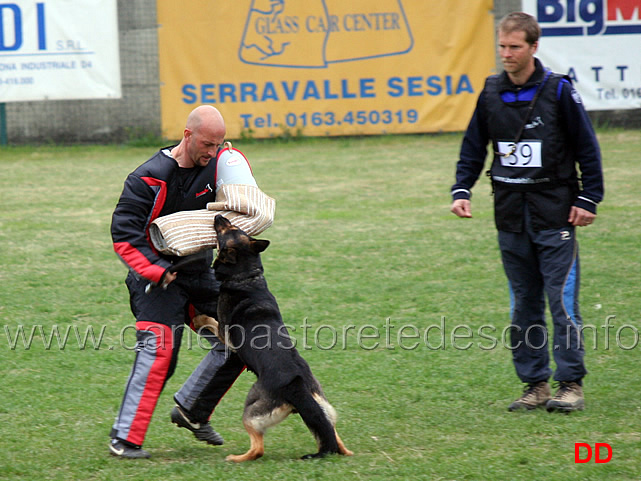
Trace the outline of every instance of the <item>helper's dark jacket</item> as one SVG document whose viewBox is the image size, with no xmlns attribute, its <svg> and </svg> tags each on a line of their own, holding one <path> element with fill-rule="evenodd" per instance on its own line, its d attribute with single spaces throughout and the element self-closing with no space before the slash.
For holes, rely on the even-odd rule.
<svg viewBox="0 0 641 481">
<path fill-rule="evenodd" d="M 111 228 L 114 250 L 128 267 L 138 275 L 156 283 L 160 282 L 165 272 L 176 258 L 158 253 L 151 243 L 149 235 L 149 227 L 152 221 L 158 217 L 186 210 L 205 209 L 208 202 L 215 202 L 216 162 L 213 158 L 206 167 L 182 168 L 178 166 L 177 162 L 163 151 L 170 150 L 173 146 L 161 150 L 130 174 L 125 181 L 123 191 L 113 214 Z M 209 256 L 202 260 L 202 269 L 207 268 L 213 260 L 213 253 L 209 252 Z"/>
<path fill-rule="evenodd" d="M 498 142 L 512 143 L 524 121 L 529 104 L 538 89 L 542 90 L 521 137 L 522 142 L 538 143 L 541 147 L 541 168 L 502 166 L 500 156 L 495 155 L 490 170 L 495 198 L 495 220 L 497 228 L 504 231 L 519 232 L 523 229 L 523 212 L 525 203 L 530 211 L 533 230 L 565 227 L 572 204 L 594 213 L 603 196 L 603 184 L 599 146 L 588 117 L 577 94 L 566 77 L 546 71 L 537 58 L 535 72 L 523 86 L 514 86 L 505 72 L 488 78 L 463 141 L 460 160 L 457 166 L 456 183 L 452 189 L 453 198 L 469 198 L 471 189 L 482 171 L 487 153 L 487 144 L 491 140 L 494 153 L 498 151 Z M 581 173 L 580 183 L 576 167 L 578 163 Z"/>
</svg>

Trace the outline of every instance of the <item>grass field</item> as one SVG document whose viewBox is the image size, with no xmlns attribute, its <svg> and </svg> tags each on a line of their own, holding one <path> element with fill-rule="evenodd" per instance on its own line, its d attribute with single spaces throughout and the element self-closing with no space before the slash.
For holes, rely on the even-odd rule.
<svg viewBox="0 0 641 481">
<path fill-rule="evenodd" d="M 108 456 L 108 436 L 133 359 L 134 333 L 124 280 L 127 271 L 112 251 L 109 229 L 111 215 L 126 176 L 156 149 L 110 146 L 3 148 L 0 152 L 0 375 L 0 479 L 113 480 L 301 480 L 324 479 L 361 480 L 636 480 L 641 473 L 641 401 L 639 397 L 640 240 L 641 131 L 600 130 L 606 178 L 606 196 L 594 225 L 579 232 L 582 252 L 582 313 L 586 329 L 586 411 L 564 415 L 545 412 L 509 413 L 505 407 L 522 392 L 502 335 L 508 323 L 508 292 L 498 253 L 488 185 L 484 178 L 474 190 L 473 219 L 461 220 L 449 213 L 449 192 L 461 137 L 454 135 L 255 142 L 236 146 L 245 152 L 262 189 L 277 200 L 275 224 L 261 236 L 273 242 L 263 256 L 268 281 L 301 352 L 309 362 L 339 414 L 338 432 L 355 456 L 303 462 L 298 457 L 314 450 L 315 442 L 297 415 L 267 433 L 265 457 L 255 462 L 235 465 L 224 462 L 225 455 L 244 452 L 250 443 L 241 423 L 242 403 L 254 376 L 245 372 L 219 406 L 211 422 L 227 441 L 222 448 L 203 445 L 168 421 L 173 395 L 205 353 L 194 336 L 185 336 L 177 370 L 161 397 L 144 446 L 154 456 L 148 461 L 125 461 Z M 576 442 L 610 444 L 613 456 L 609 463 L 574 464 Z"/>
</svg>

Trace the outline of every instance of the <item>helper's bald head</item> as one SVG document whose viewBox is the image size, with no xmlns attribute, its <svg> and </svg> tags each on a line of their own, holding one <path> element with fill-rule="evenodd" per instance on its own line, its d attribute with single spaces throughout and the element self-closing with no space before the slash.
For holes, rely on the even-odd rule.
<svg viewBox="0 0 641 481">
<path fill-rule="evenodd" d="M 202 105 L 197 107 L 189 114 L 184 131 L 183 139 L 177 149 L 176 155 L 179 165 L 183 167 L 206 166 L 211 159 L 215 157 L 219 147 L 223 144 L 226 133 L 226 126 L 222 115 L 217 108 L 209 105 Z"/>
</svg>

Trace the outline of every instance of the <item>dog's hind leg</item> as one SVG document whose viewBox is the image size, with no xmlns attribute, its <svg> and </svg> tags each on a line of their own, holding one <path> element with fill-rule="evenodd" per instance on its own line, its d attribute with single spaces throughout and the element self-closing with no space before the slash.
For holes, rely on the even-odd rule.
<svg viewBox="0 0 641 481">
<path fill-rule="evenodd" d="M 278 424 L 283 420 L 292 412 L 293 408 L 291 405 L 277 401 L 269 396 L 259 385 L 255 384 L 248 394 L 243 415 L 243 424 L 250 437 L 250 448 L 244 455 L 231 455 L 227 456 L 226 460 L 236 462 L 241 462 L 258 459 L 264 454 L 264 435 L 267 429 Z"/>
<path fill-rule="evenodd" d="M 347 449 L 343 442 L 336 431 L 335 429 L 335 432 L 336 438 L 338 445 L 340 455 L 341 454 L 347 456 L 352 456 L 353 454 L 352 450 Z"/>
<path fill-rule="evenodd" d="M 264 452 L 264 431 L 257 430 L 252 424 L 251 422 L 244 422 L 245 428 L 249 434 L 251 443 L 250 448 L 244 455 L 230 455 L 226 457 L 226 460 L 238 463 L 250 460 L 255 460 L 263 456 Z"/>
<path fill-rule="evenodd" d="M 302 457 L 302 459 L 308 459 L 322 457 L 326 455 L 340 452 L 335 430 L 334 425 L 336 415 L 334 409 L 324 397 L 317 393 L 312 394 L 310 387 L 306 385 L 301 378 L 297 378 L 289 385 L 289 389 L 287 395 L 287 400 L 292 404 L 316 439 L 318 446 L 318 452 L 314 454 L 309 454 Z"/>
<path fill-rule="evenodd" d="M 245 414 L 243 417 L 243 423 L 250 437 L 250 448 L 244 455 L 230 455 L 226 457 L 226 461 L 241 462 L 251 460 L 255 460 L 263 456 L 264 452 L 264 435 L 267 429 L 279 423 L 289 415 L 292 411 L 292 406 L 285 404 L 275 409 L 267 414 L 254 417 Z"/>
<path fill-rule="evenodd" d="M 338 453 L 342 455 L 348 456 L 352 456 L 353 452 L 347 449 L 345 445 L 335 429 L 337 417 L 336 411 L 333 407 L 325 397 L 319 393 L 316 392 L 312 394 L 314 399 L 319 405 L 325 414 L 326 414 L 334 429 L 334 433 L 338 447 Z"/>
</svg>

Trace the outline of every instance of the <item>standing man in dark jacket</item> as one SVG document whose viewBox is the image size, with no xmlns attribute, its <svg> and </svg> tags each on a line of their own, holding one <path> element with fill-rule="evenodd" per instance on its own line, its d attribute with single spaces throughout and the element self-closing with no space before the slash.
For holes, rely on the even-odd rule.
<svg viewBox="0 0 641 481">
<path fill-rule="evenodd" d="M 508 279 L 512 303 L 511 347 L 517 375 L 526 386 L 522 396 L 508 406 L 510 411 L 546 406 L 548 410 L 570 411 L 584 408 L 582 381 L 586 373 L 578 300 L 579 286 L 579 259 L 575 228 L 592 224 L 596 217 L 597 204 L 602 200 L 604 190 L 599 146 L 588 116 L 577 93 L 567 77 L 549 72 L 535 56 L 541 31 L 536 19 L 526 13 L 516 12 L 503 17 L 498 27 L 498 46 L 505 72 L 488 77 L 463 140 L 452 193 L 453 200 L 451 211 L 459 217 L 471 217 L 471 189 L 481 174 L 487 153 L 487 144 L 491 142 L 494 154 L 489 174 L 494 192 L 495 221 L 504 268 Z M 548 336 L 545 321 L 545 294 L 548 298 L 554 328 L 553 354 L 556 365 L 554 379 L 560 385 L 552 398 L 549 382 L 552 371 L 549 360 Z"/>
<path fill-rule="evenodd" d="M 111 432 L 110 454 L 127 458 L 148 458 L 150 454 L 141 448 L 156 404 L 165 384 L 174 371 L 184 325 L 189 323 L 194 310 L 215 317 L 219 284 L 211 267 L 214 254 L 211 250 L 178 272 L 170 270 L 179 258 L 163 255 L 156 251 L 149 238 L 149 225 L 158 217 L 186 210 L 205 209 L 207 204 L 215 201 L 216 169 L 216 155 L 224 141 L 226 130 L 222 115 L 215 107 L 203 105 L 194 109 L 188 117 L 181 142 L 177 145 L 162 149 L 129 175 L 113 215 L 111 229 L 115 252 L 130 269 L 126 282 L 129 291 L 131 308 L 136 320 L 136 357 L 125 391 L 123 400 Z M 214 408 L 245 367 L 235 354 L 227 352 L 216 339 L 209 339 L 213 346 L 189 379 L 175 397 L 177 405 L 171 413 L 172 422 L 193 432 L 197 439 L 215 445 L 223 444 L 223 439 L 208 423 Z M 150 283 L 159 287 L 149 290 Z"/>
</svg>

